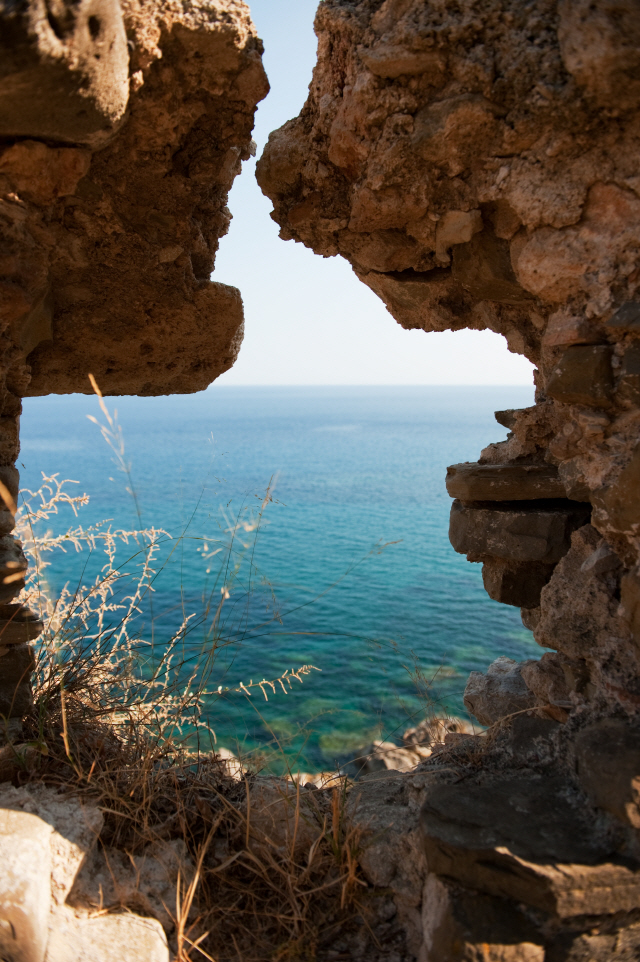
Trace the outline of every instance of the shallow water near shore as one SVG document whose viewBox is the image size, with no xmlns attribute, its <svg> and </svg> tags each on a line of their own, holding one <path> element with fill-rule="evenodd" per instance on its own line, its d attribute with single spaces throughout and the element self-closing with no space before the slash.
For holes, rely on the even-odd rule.
<svg viewBox="0 0 640 962">
<path fill-rule="evenodd" d="M 245 634 L 242 643 L 220 651 L 211 681 L 215 688 L 281 675 L 285 669 L 309 663 L 318 668 L 289 694 L 234 694 L 211 698 L 207 713 L 220 745 L 251 750 L 280 744 L 295 769 L 325 770 L 375 737 L 397 739 L 425 707 L 410 672 L 416 663 L 431 681 L 431 697 L 449 711 L 462 712 L 462 693 L 469 670 L 483 670 L 498 654 L 520 659 L 540 654 L 517 609 L 492 602 L 482 588 L 481 565 L 472 565 L 450 548 L 447 535 L 450 501 L 443 483 L 447 464 L 477 459 L 482 447 L 507 435 L 493 417 L 494 410 L 531 405 L 533 389 L 520 387 L 237 387 L 214 385 L 202 394 L 180 397 L 107 399 L 110 409 L 117 408 L 144 523 L 211 543 L 245 505 L 258 507 L 272 476 L 276 503 L 268 504 L 253 556 L 257 588 L 246 616 L 264 627 Z M 131 498 L 97 429 L 85 415 L 100 416 L 95 397 L 71 396 L 25 400 L 22 422 L 22 487 L 38 488 L 42 472 L 80 481 L 76 488 L 92 497 L 81 516 L 85 524 L 107 518 L 126 528 L 137 524 Z M 157 581 L 153 602 L 156 615 L 155 644 L 189 612 L 198 609 L 208 582 L 198 540 L 185 540 Z M 57 556 L 48 576 L 55 586 L 79 583 L 88 554 L 71 552 Z M 241 573 L 224 612 L 241 613 L 246 581 Z M 204 636 L 200 628 L 187 641 L 195 650 Z M 273 621 L 272 588 L 282 621 Z M 60 514 L 59 527 L 66 527 L 72 517 Z"/>
</svg>

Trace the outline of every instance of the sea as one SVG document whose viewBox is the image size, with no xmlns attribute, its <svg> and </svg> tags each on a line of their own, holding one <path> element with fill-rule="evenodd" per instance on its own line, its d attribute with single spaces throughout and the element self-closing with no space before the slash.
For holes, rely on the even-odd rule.
<svg viewBox="0 0 640 962">
<path fill-rule="evenodd" d="M 540 652 L 516 609 L 492 601 L 483 590 L 480 566 L 453 552 L 447 537 L 450 504 L 444 481 L 447 464 L 476 460 L 485 444 L 506 438 L 493 411 L 531 405 L 533 390 L 522 386 L 245 387 L 216 384 L 196 395 L 149 398 L 106 398 L 109 414 L 117 418 L 128 476 L 95 422 L 106 423 L 95 397 L 79 395 L 25 399 L 21 430 L 21 484 L 36 491 L 44 476 L 67 480 L 69 493 L 90 495 L 77 516 L 65 505 L 46 525 L 56 533 L 78 524 L 163 529 L 151 607 L 142 604 L 137 631 L 157 651 L 191 614 L 182 644 L 188 666 L 206 649 L 209 669 L 203 718 L 218 745 L 253 756 L 272 768 L 284 765 L 310 772 L 334 769 L 377 737 L 396 741 L 429 710 L 464 714 L 462 696 L 469 671 L 483 671 L 498 654 L 521 660 Z M 88 583 L 105 560 L 100 551 L 76 551 L 70 542 L 46 571 L 51 592 Z M 141 563 L 130 544 L 118 548 L 123 570 Z M 280 685 L 276 680 L 305 665 L 308 672 Z M 263 678 L 275 685 L 255 687 Z"/>
</svg>

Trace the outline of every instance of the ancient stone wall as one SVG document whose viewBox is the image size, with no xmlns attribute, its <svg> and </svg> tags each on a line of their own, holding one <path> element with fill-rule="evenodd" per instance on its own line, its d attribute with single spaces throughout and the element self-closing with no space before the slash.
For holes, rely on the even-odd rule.
<svg viewBox="0 0 640 962">
<path fill-rule="evenodd" d="M 41 630 L 37 621 L 11 602 L 23 585 L 26 562 L 19 544 L 10 537 L 18 492 L 19 415 L 23 396 L 93 391 L 87 375 L 92 374 L 104 394 L 154 395 L 200 391 L 235 362 L 243 328 L 242 302 L 237 289 L 210 280 L 219 239 L 227 231 L 230 215 L 226 205 L 230 186 L 253 149 L 251 133 L 256 105 L 269 91 L 258 38 L 243 0 L 178 3 L 171 0 L 31 0 L 0 3 L 0 477 L 3 506 L 0 517 L 0 714 L 21 715 L 28 700 L 28 690 L 15 700 L 15 681 L 28 676 L 33 657 L 26 643 Z"/>
<path fill-rule="evenodd" d="M 488 329 L 504 334 L 510 349 L 535 363 L 535 406 L 495 414 L 510 436 L 483 449 L 478 462 L 450 466 L 446 483 L 453 500 L 450 534 L 453 547 L 483 565 L 484 585 L 493 599 L 522 608 L 523 621 L 547 653 L 520 665 L 503 658 L 468 681 L 466 705 L 491 731 L 446 754 L 449 776 L 434 762 L 424 763 L 433 776 L 422 812 L 430 875 L 424 895 L 424 960 L 475 958 L 570 960 L 635 958 L 640 815 L 640 444 L 640 8 L 634 0 L 432 0 L 322 0 L 317 13 L 318 59 L 306 103 L 299 116 L 273 133 L 258 166 L 258 183 L 273 202 L 281 238 L 298 240 L 323 256 L 343 255 L 403 327 L 426 330 Z M 481 917 L 492 918 L 515 954 L 473 955 L 490 938 Z M 482 914 L 468 909 L 473 890 L 487 900 Z"/>
</svg>

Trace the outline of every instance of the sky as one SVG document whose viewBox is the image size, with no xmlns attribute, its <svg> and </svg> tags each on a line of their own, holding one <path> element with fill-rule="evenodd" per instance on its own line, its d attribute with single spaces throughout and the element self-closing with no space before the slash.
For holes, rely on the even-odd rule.
<svg viewBox="0 0 640 962">
<path fill-rule="evenodd" d="M 403 330 L 387 311 L 383 303 L 357 279 L 344 258 L 322 258 L 298 243 L 278 239 L 278 227 L 269 217 L 272 207 L 255 182 L 255 159 L 246 162 L 230 193 L 229 205 L 233 218 L 228 236 L 222 239 L 212 279 L 239 287 L 244 301 L 246 330 L 244 343 L 235 366 L 217 382 L 238 385 L 457 384 L 532 384 L 532 365 L 524 358 L 509 353 L 504 338 L 491 332 L 468 331 L 435 333 Z M 265 46 L 264 62 L 271 86 L 271 92 L 258 108 L 254 133 L 259 157 L 270 132 L 298 114 L 306 98 L 317 51 L 313 20 L 318 0 L 249 0 L 254 21 Z"/>
</svg>

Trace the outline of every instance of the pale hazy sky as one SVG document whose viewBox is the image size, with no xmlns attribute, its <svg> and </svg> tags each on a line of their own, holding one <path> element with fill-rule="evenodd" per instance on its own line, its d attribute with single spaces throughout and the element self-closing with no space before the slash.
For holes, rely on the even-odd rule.
<svg viewBox="0 0 640 962">
<path fill-rule="evenodd" d="M 217 383 L 246 384 L 532 384 L 532 367 L 526 359 L 510 354 L 502 337 L 490 332 L 427 333 L 401 329 L 378 298 L 356 278 L 347 262 L 339 257 L 323 259 L 298 243 L 280 241 L 276 224 L 270 219 L 271 203 L 261 194 L 254 177 L 255 160 L 246 162 L 228 200 L 234 218 L 228 236 L 222 239 L 213 279 L 239 287 L 244 301 L 246 324 L 245 340 L 236 365 Z M 305 101 L 315 59 L 316 41 L 312 25 L 318 0 L 249 0 L 255 24 L 265 45 L 264 61 L 272 91 L 258 109 L 254 137 L 260 154 L 270 132 L 298 114 Z"/>
</svg>

